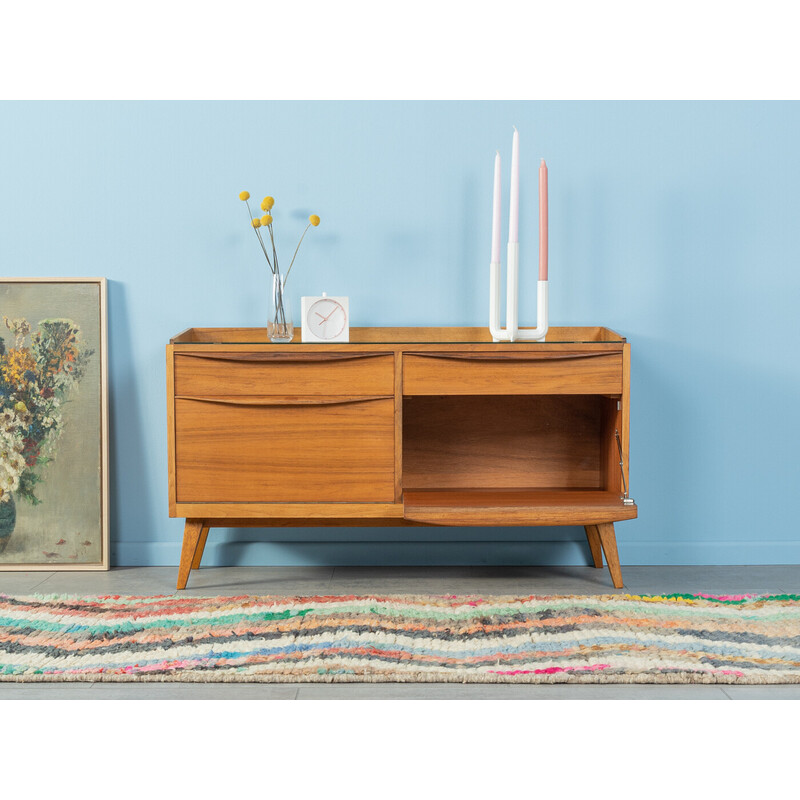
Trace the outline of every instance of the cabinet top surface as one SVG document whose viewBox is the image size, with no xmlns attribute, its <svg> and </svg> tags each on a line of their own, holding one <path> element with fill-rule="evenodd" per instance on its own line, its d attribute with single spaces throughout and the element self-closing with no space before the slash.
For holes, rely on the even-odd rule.
<svg viewBox="0 0 800 800">
<path fill-rule="evenodd" d="M 323 346 L 333 348 L 346 348 L 350 345 L 389 344 L 492 344 L 493 340 L 487 327 L 350 327 L 350 341 L 333 343 Z M 266 328 L 198 328 L 192 327 L 185 330 L 171 339 L 170 344 L 190 345 L 194 344 L 255 345 L 271 345 Z M 574 344 L 597 343 L 621 344 L 627 340 L 606 327 L 551 327 L 544 342 L 525 341 L 512 343 L 496 343 L 509 347 L 520 345 L 535 347 L 544 344 Z M 273 345 L 277 348 L 312 346 L 319 349 L 320 343 L 304 343 L 298 326 L 292 343 Z"/>
</svg>

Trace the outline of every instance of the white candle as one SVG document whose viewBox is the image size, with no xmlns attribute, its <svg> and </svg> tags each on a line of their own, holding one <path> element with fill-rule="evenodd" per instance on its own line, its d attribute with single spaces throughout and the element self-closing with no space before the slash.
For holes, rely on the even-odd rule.
<svg viewBox="0 0 800 800">
<path fill-rule="evenodd" d="M 539 173 L 539 235 L 540 239 L 539 248 L 539 280 L 548 281 L 548 170 L 544 159 L 542 158 Z"/>
<path fill-rule="evenodd" d="M 493 208 L 492 236 L 491 251 L 491 263 L 500 263 L 501 217 L 501 158 L 498 150 L 495 158 L 494 175 Z"/>
<path fill-rule="evenodd" d="M 517 129 L 514 128 L 512 147 L 510 204 L 509 215 L 509 243 L 519 243 L 519 137 Z"/>
</svg>

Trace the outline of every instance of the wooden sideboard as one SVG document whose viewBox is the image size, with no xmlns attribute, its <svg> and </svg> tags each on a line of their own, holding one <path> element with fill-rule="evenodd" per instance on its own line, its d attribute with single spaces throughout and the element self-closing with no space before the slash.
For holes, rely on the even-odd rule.
<svg viewBox="0 0 800 800">
<path fill-rule="evenodd" d="M 417 525 L 470 526 L 584 525 L 594 565 L 601 569 L 604 552 L 614 587 L 623 587 L 613 522 L 635 518 L 638 509 L 628 495 L 630 345 L 617 334 L 603 327 L 550 328 L 546 342 L 495 343 L 484 328 L 351 328 L 349 344 L 270 344 L 264 328 L 190 328 L 172 339 L 167 347 L 169 515 L 186 519 L 177 588 L 184 589 L 191 570 L 199 567 L 210 527 L 386 526 Z"/>
</svg>

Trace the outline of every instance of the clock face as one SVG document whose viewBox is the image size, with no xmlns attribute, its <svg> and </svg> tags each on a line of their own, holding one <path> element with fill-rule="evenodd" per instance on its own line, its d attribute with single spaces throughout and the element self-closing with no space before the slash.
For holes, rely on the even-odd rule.
<svg viewBox="0 0 800 800">
<path fill-rule="evenodd" d="M 326 340 L 335 338 L 343 331 L 347 323 L 347 315 L 343 306 L 337 301 L 330 298 L 321 298 L 312 304 L 308 310 L 306 318 L 306 323 L 311 333 L 319 339 Z"/>
</svg>

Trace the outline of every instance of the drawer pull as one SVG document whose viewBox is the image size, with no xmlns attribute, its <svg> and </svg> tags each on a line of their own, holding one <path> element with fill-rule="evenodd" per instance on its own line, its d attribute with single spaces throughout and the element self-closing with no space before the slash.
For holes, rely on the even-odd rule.
<svg viewBox="0 0 800 800">
<path fill-rule="evenodd" d="M 305 363 L 323 363 L 385 356 L 387 353 L 275 353 L 263 352 L 241 353 L 193 352 L 180 351 L 175 354 L 185 357 L 232 362 L 256 362 Z"/>
<path fill-rule="evenodd" d="M 207 403 L 242 406 L 291 406 L 306 405 L 311 406 L 345 404 L 351 404 L 381 400 L 393 400 L 393 396 L 353 396 L 319 397 L 304 396 L 290 397 L 271 397 L 245 396 L 233 398 L 218 397 L 180 396 L 175 395 L 175 400 L 186 400 Z"/>
<path fill-rule="evenodd" d="M 582 359 L 608 356 L 610 351 L 584 351 L 567 353 L 555 352 L 529 353 L 484 353 L 480 352 L 468 353 L 447 353 L 409 352 L 404 355 L 425 358 L 447 360 L 479 361 L 500 362 L 523 361 L 527 362 L 548 360 L 553 361 L 573 359 Z"/>
</svg>

